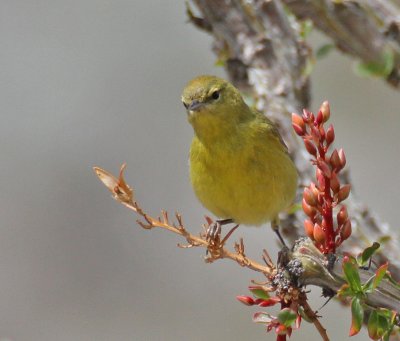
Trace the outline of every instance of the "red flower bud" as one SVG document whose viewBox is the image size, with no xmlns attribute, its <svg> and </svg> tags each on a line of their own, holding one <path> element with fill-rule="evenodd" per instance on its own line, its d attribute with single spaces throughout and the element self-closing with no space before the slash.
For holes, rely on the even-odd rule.
<svg viewBox="0 0 400 341">
<path fill-rule="evenodd" d="M 314 217 L 316 213 L 316 209 L 313 207 L 307 204 L 307 203 L 303 197 L 302 203 L 302 207 L 305 214 L 311 218 L 313 218 Z"/>
<path fill-rule="evenodd" d="M 327 163 L 325 161 L 319 160 L 321 161 L 318 161 L 317 165 L 319 168 L 323 173 L 326 177 L 330 178 L 331 176 L 331 170 Z"/>
<path fill-rule="evenodd" d="M 314 155 L 312 156 L 316 156 L 317 152 L 317 150 L 313 143 L 310 140 L 306 139 L 305 138 L 304 143 L 305 147 L 309 154 Z"/>
<path fill-rule="evenodd" d="M 304 227 L 306 235 L 311 239 L 314 240 L 314 224 L 310 221 L 312 220 L 306 219 L 304 222 Z"/>
<path fill-rule="evenodd" d="M 345 168 L 344 167 L 346 164 L 346 159 L 345 154 L 343 150 L 344 149 L 340 149 L 338 153 L 339 155 L 340 160 L 341 168 Z"/>
<path fill-rule="evenodd" d="M 314 239 L 318 244 L 322 244 L 325 242 L 326 238 L 326 234 L 322 227 L 318 224 L 315 224 L 313 233 Z"/>
<path fill-rule="evenodd" d="M 311 206 L 315 207 L 317 203 L 317 199 L 312 191 L 307 187 L 305 187 L 303 193 L 303 197 L 307 203 L 308 204 Z"/>
<path fill-rule="evenodd" d="M 323 115 L 321 111 L 319 111 L 316 118 L 316 122 L 319 126 L 323 121 Z"/>
<path fill-rule="evenodd" d="M 330 116 L 330 107 L 328 101 L 324 101 L 321 106 L 320 109 L 320 110 L 322 113 L 324 119 L 323 121 L 325 122 L 329 120 Z"/>
<path fill-rule="evenodd" d="M 327 130 L 326 133 L 326 141 L 328 146 L 334 141 L 335 137 L 334 129 L 332 123 Z"/>
<path fill-rule="evenodd" d="M 340 235 L 343 241 L 349 238 L 352 232 L 351 221 L 348 219 L 347 219 L 340 231 Z"/>
<path fill-rule="evenodd" d="M 337 215 L 337 222 L 339 227 L 343 225 L 346 221 L 348 218 L 348 214 L 347 209 L 345 205 L 343 205 Z"/>
<path fill-rule="evenodd" d="M 329 162 L 331 165 L 333 169 L 341 170 L 339 169 L 343 168 L 341 166 L 341 161 L 339 157 L 338 151 L 335 149 L 334 149 L 331 155 Z"/>
<path fill-rule="evenodd" d="M 330 180 L 330 186 L 334 194 L 336 194 L 340 189 L 340 183 L 337 176 L 335 172 L 332 172 Z"/>
<path fill-rule="evenodd" d="M 346 184 L 341 187 L 337 195 L 338 202 L 342 202 L 344 200 L 348 197 L 350 192 L 351 186 L 350 184 Z"/>
<path fill-rule="evenodd" d="M 325 189 L 325 178 L 322 172 L 318 167 L 316 171 L 316 176 L 318 183 L 319 189 L 320 191 L 324 191 Z"/>
<path fill-rule="evenodd" d="M 264 300 L 257 304 L 261 307 L 265 307 L 272 306 L 280 302 L 281 302 L 281 298 L 277 297 L 271 297 L 271 298 Z"/>
<path fill-rule="evenodd" d="M 248 296 L 237 296 L 236 298 L 242 303 L 246 305 L 251 306 L 255 303 L 253 299 L 254 298 L 252 298 Z"/>
<path fill-rule="evenodd" d="M 298 115 L 294 113 L 292 113 L 292 124 L 295 131 L 299 136 L 303 136 L 305 134 L 306 130 L 306 127 L 303 118 Z"/>
</svg>

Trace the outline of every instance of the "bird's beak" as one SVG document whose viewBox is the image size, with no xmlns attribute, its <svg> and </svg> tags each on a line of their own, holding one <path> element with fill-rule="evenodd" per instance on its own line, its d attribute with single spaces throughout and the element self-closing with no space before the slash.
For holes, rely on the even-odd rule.
<svg viewBox="0 0 400 341">
<path fill-rule="evenodd" d="M 196 100 L 194 100 L 189 104 L 188 109 L 190 111 L 196 111 L 203 106 L 203 103 Z"/>
</svg>

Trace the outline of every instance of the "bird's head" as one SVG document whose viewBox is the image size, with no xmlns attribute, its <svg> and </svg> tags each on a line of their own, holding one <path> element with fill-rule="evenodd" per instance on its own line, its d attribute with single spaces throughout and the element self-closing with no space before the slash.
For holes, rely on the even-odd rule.
<svg viewBox="0 0 400 341">
<path fill-rule="evenodd" d="M 200 76 L 191 80 L 186 86 L 183 91 L 182 98 L 182 102 L 186 109 L 188 115 L 188 119 L 194 128 L 197 135 L 207 135 L 211 134 L 222 133 L 228 128 L 235 125 L 245 118 L 251 112 L 243 100 L 239 90 L 228 82 L 220 78 L 213 76 Z"/>
</svg>

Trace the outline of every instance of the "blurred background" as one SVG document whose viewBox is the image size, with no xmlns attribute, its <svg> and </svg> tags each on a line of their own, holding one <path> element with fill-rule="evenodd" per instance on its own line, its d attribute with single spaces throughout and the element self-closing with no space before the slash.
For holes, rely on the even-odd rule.
<svg viewBox="0 0 400 341">
<path fill-rule="evenodd" d="M 0 337 L 0 341 L 51 340 L 275 340 L 274 334 L 266 334 L 263 326 L 252 324 L 251 317 L 256 310 L 242 305 L 235 300 L 236 295 L 248 293 L 247 288 L 251 279 L 262 278 L 230 261 L 204 264 L 204 249 L 183 250 L 176 247 L 177 237 L 163 231 L 146 231 L 136 226 L 134 214 L 113 200 L 91 170 L 94 164 L 115 173 L 123 162 L 127 163 L 127 180 L 135 189 L 137 198 L 148 212 L 157 216 L 161 208 L 182 213 L 187 227 L 192 231 L 198 231 L 206 212 L 194 197 L 188 178 L 188 150 L 192 135 L 180 98 L 182 88 L 189 79 L 200 74 L 216 74 L 224 77 L 223 69 L 214 66 L 215 58 L 210 49 L 212 39 L 186 22 L 184 1 L 59 0 L 16 1 L 2 0 L 0 4 L 0 86 L 1 111 L 0 138 Z M 313 111 L 326 99 L 330 100 L 338 145 L 345 149 L 356 193 L 396 230 L 397 216 L 396 208 L 400 190 L 398 142 L 400 95 L 379 80 L 358 78 L 352 71 L 353 61 L 334 51 L 316 65 L 312 78 Z M 332 302 L 321 311 L 322 321 L 334 341 L 347 338 L 351 312 Z M 275 255 L 277 250 L 275 238 L 269 229 L 243 228 L 235 233 L 235 239 L 244 236 L 249 256 L 258 258 L 263 247 Z M 304 324 L 300 333 L 295 332 L 291 340 L 320 340 L 314 327 Z M 312 305 L 316 310 L 324 301 L 316 287 L 312 294 Z M 314 33 L 312 38 L 315 48 L 327 42 L 326 38 Z M 365 331 L 352 340 L 366 339 Z"/>
</svg>

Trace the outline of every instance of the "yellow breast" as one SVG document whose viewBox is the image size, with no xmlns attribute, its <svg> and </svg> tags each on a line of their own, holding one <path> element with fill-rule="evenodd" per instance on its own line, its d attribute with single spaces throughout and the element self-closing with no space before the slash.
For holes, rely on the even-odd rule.
<svg viewBox="0 0 400 341">
<path fill-rule="evenodd" d="M 211 146 L 205 146 L 197 137 L 193 139 L 190 152 L 190 177 L 195 193 L 202 204 L 219 218 L 232 218 L 235 222 L 248 225 L 259 225 L 276 217 L 278 213 L 288 207 L 294 199 L 297 183 L 297 172 L 292 161 L 286 152 L 283 145 L 271 134 L 254 130 L 250 126 L 240 132 L 240 136 L 231 136 Z"/>
</svg>

